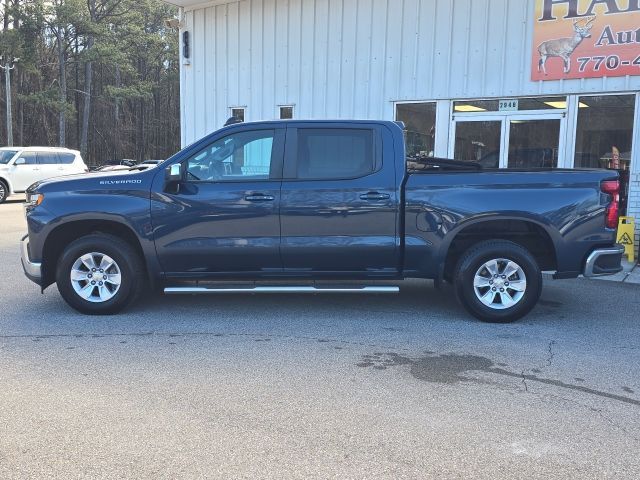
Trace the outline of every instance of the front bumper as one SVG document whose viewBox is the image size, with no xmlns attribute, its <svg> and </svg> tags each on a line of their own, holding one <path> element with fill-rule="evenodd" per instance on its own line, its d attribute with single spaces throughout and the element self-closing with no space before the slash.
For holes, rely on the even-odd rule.
<svg viewBox="0 0 640 480">
<path fill-rule="evenodd" d="M 615 246 L 608 248 L 594 250 L 589 256 L 585 264 L 584 273 L 584 277 L 595 277 L 613 275 L 618 273 L 623 270 L 621 263 L 625 248 L 621 245 L 615 245 Z"/>
<path fill-rule="evenodd" d="M 29 251 L 29 238 L 26 234 L 21 241 L 21 261 L 26 277 L 40 286 L 42 279 L 42 265 L 43 264 L 31 261 Z"/>
</svg>

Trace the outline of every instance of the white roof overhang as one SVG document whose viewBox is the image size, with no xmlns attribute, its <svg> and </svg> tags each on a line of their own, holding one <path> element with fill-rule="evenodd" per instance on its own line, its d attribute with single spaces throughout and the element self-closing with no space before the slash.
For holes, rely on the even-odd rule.
<svg viewBox="0 0 640 480">
<path fill-rule="evenodd" d="M 231 3 L 236 3 L 241 0 L 162 0 L 167 3 L 190 10 L 224 4 Z"/>
</svg>

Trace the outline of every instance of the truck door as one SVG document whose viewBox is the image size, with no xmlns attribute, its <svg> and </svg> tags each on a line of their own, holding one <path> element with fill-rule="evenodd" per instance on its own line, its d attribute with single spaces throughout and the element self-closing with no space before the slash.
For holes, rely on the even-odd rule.
<svg viewBox="0 0 640 480">
<path fill-rule="evenodd" d="M 298 274 L 317 273 L 339 277 L 352 275 L 378 277 L 397 276 L 399 267 L 399 233 L 398 229 L 399 197 L 393 160 L 394 156 L 390 133 L 383 126 L 365 123 L 307 124 L 301 123 L 287 129 L 287 140 L 281 204 L 281 253 L 285 272 Z"/>
<path fill-rule="evenodd" d="M 282 271 L 279 248 L 280 242 L 279 208 L 285 129 L 258 129 L 242 126 L 213 138 L 211 142 L 186 158 L 179 160 L 187 171 L 187 177 L 179 186 L 179 191 L 163 191 L 164 172 L 156 176 L 153 191 L 162 193 L 152 196 L 151 211 L 157 251 L 162 267 L 168 276 L 210 277 L 247 274 L 253 276 Z"/>
</svg>

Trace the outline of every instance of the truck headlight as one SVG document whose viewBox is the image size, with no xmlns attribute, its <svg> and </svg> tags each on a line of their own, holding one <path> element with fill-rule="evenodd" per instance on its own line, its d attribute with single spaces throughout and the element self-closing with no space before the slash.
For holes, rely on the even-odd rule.
<svg viewBox="0 0 640 480">
<path fill-rule="evenodd" d="M 29 207 L 35 207 L 41 205 L 44 199 L 44 194 L 40 193 L 28 193 L 27 196 L 26 201 L 26 205 Z"/>
</svg>

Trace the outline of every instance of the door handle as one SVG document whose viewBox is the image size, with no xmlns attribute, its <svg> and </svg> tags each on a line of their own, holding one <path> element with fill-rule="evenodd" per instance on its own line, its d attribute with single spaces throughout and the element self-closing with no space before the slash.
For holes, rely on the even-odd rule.
<svg viewBox="0 0 640 480">
<path fill-rule="evenodd" d="M 386 194 L 377 192 L 368 192 L 368 193 L 360 195 L 360 200 L 371 201 L 387 200 L 390 198 L 390 194 Z"/>
<path fill-rule="evenodd" d="M 256 194 L 252 195 L 248 195 L 244 197 L 246 201 L 255 202 L 265 202 L 274 201 L 276 197 L 269 195 L 259 194 Z"/>
</svg>

